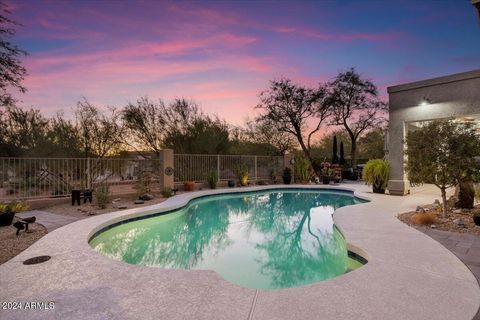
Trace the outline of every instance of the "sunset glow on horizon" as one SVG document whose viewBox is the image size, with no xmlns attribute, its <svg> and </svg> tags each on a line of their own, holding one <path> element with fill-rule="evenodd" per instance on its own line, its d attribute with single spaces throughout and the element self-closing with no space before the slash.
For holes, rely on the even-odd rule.
<svg viewBox="0 0 480 320">
<path fill-rule="evenodd" d="M 48 116 L 60 111 L 67 113 L 83 97 L 97 105 L 122 107 L 142 96 L 169 101 L 179 96 L 195 100 L 205 112 L 215 114 L 234 124 L 242 124 L 246 118 L 255 116 L 259 93 L 268 88 L 269 80 L 284 77 L 312 87 L 331 79 L 339 72 L 352 67 L 379 87 L 381 96 L 387 99 L 386 86 L 480 68 L 480 25 L 470 1 L 367 1 L 269 2 L 215 1 L 205 2 L 109 1 L 22 1 L 6 1 L 12 13 L 10 17 L 21 24 L 13 41 L 30 54 L 23 60 L 29 74 L 24 82 L 28 92 L 15 95 L 24 106 L 39 109 Z"/>
</svg>

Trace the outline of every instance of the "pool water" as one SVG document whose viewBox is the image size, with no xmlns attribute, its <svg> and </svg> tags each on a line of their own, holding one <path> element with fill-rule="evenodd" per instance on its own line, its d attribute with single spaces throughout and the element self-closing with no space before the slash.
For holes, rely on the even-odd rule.
<svg viewBox="0 0 480 320">
<path fill-rule="evenodd" d="M 110 257 L 132 264 L 165 268 L 214 270 L 226 280 L 244 287 L 260 289 L 272 289 L 292 287 L 313 283 L 335 277 L 357 268 L 363 264 L 348 256 L 345 240 L 333 224 L 332 215 L 333 211 L 340 207 L 364 202 L 350 193 L 326 190 L 292 189 L 209 196 L 193 200 L 185 207 L 177 211 L 121 224 L 100 233 L 90 241 L 90 245 L 98 252 Z"/>
</svg>

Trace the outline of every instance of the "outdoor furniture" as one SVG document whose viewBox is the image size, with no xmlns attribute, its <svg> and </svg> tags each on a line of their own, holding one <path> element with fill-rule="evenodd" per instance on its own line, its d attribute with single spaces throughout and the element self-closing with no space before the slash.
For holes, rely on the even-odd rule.
<svg viewBox="0 0 480 320">
<path fill-rule="evenodd" d="M 91 204 L 92 202 L 92 194 L 93 194 L 92 190 L 88 189 L 73 189 L 71 192 L 72 206 L 74 206 L 76 201 L 80 206 L 80 200 L 83 199 L 85 204 L 86 203 L 88 199 Z"/>
<path fill-rule="evenodd" d="M 25 232 L 29 233 L 29 229 L 28 228 L 30 223 L 34 223 L 36 221 L 36 217 L 35 216 L 31 216 L 33 217 L 23 218 L 22 217 L 21 221 L 18 221 L 13 224 L 14 227 L 17 228 L 16 235 L 18 236 L 20 231 L 25 229 Z"/>
</svg>

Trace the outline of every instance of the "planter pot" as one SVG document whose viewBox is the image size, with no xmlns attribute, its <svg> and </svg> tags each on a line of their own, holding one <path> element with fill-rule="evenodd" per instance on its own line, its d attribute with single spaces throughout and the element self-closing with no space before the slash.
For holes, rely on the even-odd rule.
<svg viewBox="0 0 480 320">
<path fill-rule="evenodd" d="M 195 186 L 195 182 L 191 181 L 189 181 L 184 183 L 184 190 L 187 191 L 193 191 Z"/>
<path fill-rule="evenodd" d="M 372 187 L 374 193 L 384 194 L 385 193 L 385 189 L 382 188 L 374 184 L 372 185 L 373 189 Z"/>
<path fill-rule="evenodd" d="M 326 176 L 327 177 L 322 177 L 322 180 L 323 184 L 327 185 L 330 184 L 330 177 Z"/>
<path fill-rule="evenodd" d="M 350 180 L 351 175 L 351 171 L 349 170 L 342 170 L 341 175 L 342 179 L 345 179 Z"/>
<path fill-rule="evenodd" d="M 12 224 L 13 219 L 15 215 L 15 213 L 0 213 L 0 226 L 7 226 Z"/>
<path fill-rule="evenodd" d="M 475 215 L 474 217 L 473 215 L 473 220 L 475 224 L 475 225 L 480 226 L 480 217 L 479 215 Z"/>
<path fill-rule="evenodd" d="M 228 187 L 232 188 L 235 187 L 235 181 L 233 180 L 228 180 Z"/>
<path fill-rule="evenodd" d="M 288 176 L 284 175 L 283 177 L 282 175 L 283 181 L 283 183 L 286 184 L 291 184 L 292 176 Z"/>
</svg>

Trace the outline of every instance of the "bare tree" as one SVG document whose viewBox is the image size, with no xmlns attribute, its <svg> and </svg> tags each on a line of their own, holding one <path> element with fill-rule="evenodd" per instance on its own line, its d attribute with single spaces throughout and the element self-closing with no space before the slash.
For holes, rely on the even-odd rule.
<svg viewBox="0 0 480 320">
<path fill-rule="evenodd" d="M 114 154 L 118 152 L 123 140 L 123 130 L 120 121 L 120 113 L 114 108 L 108 108 L 108 115 L 100 111 L 100 109 L 89 102 L 85 99 L 77 103 L 77 108 L 75 112 L 76 120 L 76 128 L 83 153 L 85 157 L 94 156 L 102 158 Z"/>
<path fill-rule="evenodd" d="M 262 109 L 263 113 L 259 119 L 270 121 L 276 125 L 279 131 L 293 135 L 297 140 L 303 152 L 310 162 L 316 172 L 319 168 L 311 155 L 311 148 L 312 138 L 320 129 L 325 120 L 330 116 L 330 110 L 324 103 L 325 89 L 322 85 L 317 89 L 310 89 L 294 84 L 288 79 L 277 80 L 271 81 L 270 89 L 261 93 L 260 96 L 261 103 L 256 107 Z M 309 123 L 314 123 L 313 128 L 309 130 Z"/>
<path fill-rule="evenodd" d="M 27 90 L 21 83 L 26 75 L 26 69 L 21 65 L 20 57 L 27 55 L 26 51 L 19 48 L 15 45 L 11 43 L 11 39 L 15 34 L 15 26 L 21 25 L 5 16 L 10 14 L 6 4 L 0 3 L 0 105 L 14 105 L 14 100 L 9 92 L 7 92 L 7 88 L 14 87 L 23 93 Z"/>
<path fill-rule="evenodd" d="M 258 119 L 254 120 L 250 120 L 246 122 L 246 127 L 244 131 L 244 135 L 247 140 L 252 142 L 259 143 L 271 146 L 275 151 L 275 153 L 283 155 L 288 151 L 293 150 L 296 144 L 294 137 L 289 133 L 282 131 L 280 131 L 274 122 L 268 119 Z"/>
<path fill-rule="evenodd" d="M 332 109 L 332 125 L 340 125 L 344 127 L 350 137 L 351 143 L 351 148 L 350 153 L 352 166 L 356 167 L 357 145 L 357 141 L 361 135 L 370 129 L 380 126 L 385 120 L 383 116 L 388 109 L 386 103 L 380 100 L 376 86 L 370 81 L 361 78 L 353 67 L 345 72 L 339 73 L 335 79 L 327 84 L 328 90 L 326 104 Z"/>
</svg>

